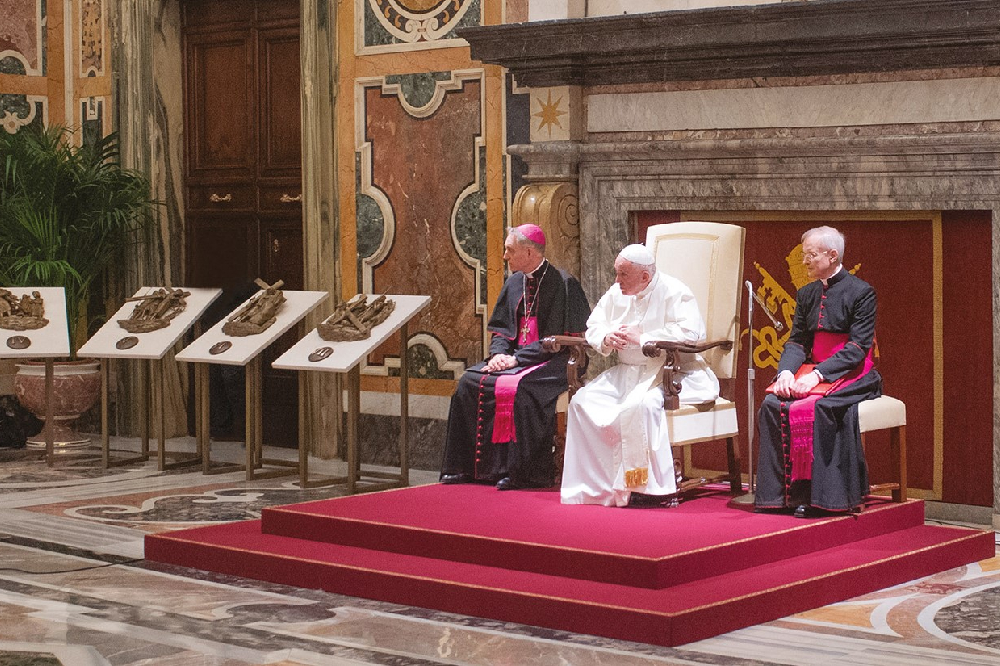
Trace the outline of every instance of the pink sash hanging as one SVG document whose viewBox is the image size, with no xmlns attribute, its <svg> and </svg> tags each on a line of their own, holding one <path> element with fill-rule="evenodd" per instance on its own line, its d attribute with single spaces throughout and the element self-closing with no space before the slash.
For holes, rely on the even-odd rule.
<svg viewBox="0 0 1000 666">
<path fill-rule="evenodd" d="M 811 480 L 813 457 L 813 440 L 816 402 L 823 396 L 817 395 L 810 395 L 793 402 L 789 409 L 789 425 L 791 432 L 791 446 L 790 457 L 792 465 L 791 480 Z M 814 334 L 813 349 L 813 358 L 816 363 L 820 363 L 838 352 L 847 344 L 849 335 L 818 331 Z M 875 346 L 874 342 L 864 360 L 857 368 L 841 378 L 833 382 L 830 388 L 824 395 L 829 395 L 853 383 L 869 372 L 874 366 L 874 352 Z"/>
<path fill-rule="evenodd" d="M 810 395 L 794 401 L 789 408 L 789 425 L 791 432 L 791 445 L 790 458 L 792 465 L 791 477 L 792 481 L 803 480 L 811 480 L 812 465 L 814 456 L 813 451 L 813 443 L 815 412 L 815 404 L 823 396 L 817 395 Z"/>
<path fill-rule="evenodd" d="M 516 430 L 513 417 L 513 408 L 518 384 L 522 378 L 543 365 L 544 363 L 523 369 L 515 374 L 505 374 L 498 377 L 495 386 L 495 399 L 496 403 L 492 439 L 492 443 L 516 442 Z M 537 317 L 522 317 L 519 328 L 518 345 L 524 346 L 538 341 L 538 326 Z"/>
<path fill-rule="evenodd" d="M 513 409 L 518 384 L 521 379 L 546 364 L 545 363 L 528 367 L 515 374 L 505 374 L 498 377 L 495 386 L 495 397 L 496 403 L 492 437 L 492 443 L 516 442 L 516 429 L 514 424 Z"/>
</svg>

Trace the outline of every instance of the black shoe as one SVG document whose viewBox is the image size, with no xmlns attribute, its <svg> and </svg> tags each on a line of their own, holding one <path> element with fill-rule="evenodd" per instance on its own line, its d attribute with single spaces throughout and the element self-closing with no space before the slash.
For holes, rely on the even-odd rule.
<svg viewBox="0 0 1000 666">
<path fill-rule="evenodd" d="M 498 481 L 496 485 L 496 489 L 501 491 L 506 490 L 514 490 L 521 489 L 523 486 L 513 480 L 509 477 L 504 477 Z"/>
<path fill-rule="evenodd" d="M 806 518 L 810 516 L 811 511 L 811 506 L 807 504 L 800 504 L 794 509 L 793 516 L 797 518 Z"/>
<path fill-rule="evenodd" d="M 649 508 L 665 506 L 676 506 L 677 502 L 676 498 L 668 496 L 651 495 L 637 492 L 631 492 L 627 506 L 635 508 Z"/>
<path fill-rule="evenodd" d="M 450 485 L 455 484 L 472 483 L 474 479 L 471 475 L 463 473 L 456 474 L 442 474 L 440 478 L 440 483 Z"/>
<path fill-rule="evenodd" d="M 547 488 L 551 487 L 551 483 L 524 482 L 515 480 L 509 476 L 501 478 L 497 483 L 495 487 L 499 490 L 509 490 L 530 489 Z"/>
</svg>

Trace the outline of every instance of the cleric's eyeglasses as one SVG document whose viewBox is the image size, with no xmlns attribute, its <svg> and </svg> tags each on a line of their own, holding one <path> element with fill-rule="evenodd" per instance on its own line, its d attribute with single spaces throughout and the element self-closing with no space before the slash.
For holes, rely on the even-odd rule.
<svg viewBox="0 0 1000 666">
<path fill-rule="evenodd" d="M 831 250 L 826 250 L 818 252 L 813 251 L 803 254 L 803 258 L 811 261 L 824 254 L 826 254 Z"/>
</svg>

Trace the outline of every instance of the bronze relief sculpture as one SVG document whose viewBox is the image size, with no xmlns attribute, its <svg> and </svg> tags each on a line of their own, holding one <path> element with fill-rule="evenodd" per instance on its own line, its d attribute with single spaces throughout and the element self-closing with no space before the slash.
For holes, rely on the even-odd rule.
<svg viewBox="0 0 1000 666">
<path fill-rule="evenodd" d="M 30 295 L 26 294 L 19 297 L 6 289 L 0 288 L 0 328 L 17 331 L 34 330 L 42 328 L 50 322 L 44 316 L 44 300 L 38 291 L 33 291 Z"/>
<path fill-rule="evenodd" d="M 254 281 L 262 288 L 243 307 L 229 317 L 222 329 L 223 334 L 234 337 L 242 337 L 261 333 L 271 326 L 276 320 L 276 316 L 286 300 L 281 289 L 283 281 L 279 280 L 270 286 L 259 278 Z"/>
<path fill-rule="evenodd" d="M 366 295 L 358 294 L 346 302 L 339 303 L 335 308 L 333 313 L 317 327 L 318 333 L 323 340 L 330 341 L 353 341 L 365 339 L 369 337 L 373 328 L 386 320 L 395 308 L 395 302 L 382 295 L 378 296 L 368 305 Z"/>
<path fill-rule="evenodd" d="M 191 293 L 181 289 L 159 288 L 150 294 L 129 298 L 125 302 L 138 302 L 128 318 L 118 320 L 119 325 L 131 334 L 145 333 L 164 328 L 169 325 L 170 321 L 186 309 L 186 299 Z"/>
</svg>

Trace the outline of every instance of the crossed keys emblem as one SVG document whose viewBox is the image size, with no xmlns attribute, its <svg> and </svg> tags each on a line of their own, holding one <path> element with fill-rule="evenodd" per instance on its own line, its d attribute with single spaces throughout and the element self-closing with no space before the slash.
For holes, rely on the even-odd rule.
<svg viewBox="0 0 1000 666">
<path fill-rule="evenodd" d="M 766 306 L 786 327 L 779 333 L 771 323 L 753 330 L 752 353 L 755 367 L 777 369 L 783 347 L 790 333 L 795 309 L 795 292 L 810 281 L 805 267 L 802 263 L 802 244 L 797 244 L 786 257 L 788 274 L 793 286 L 791 293 L 783 287 L 773 275 L 758 262 L 754 262 L 754 266 L 762 278 L 761 283 L 756 292 Z M 848 271 L 854 275 L 861 267 L 860 262 Z"/>
</svg>

